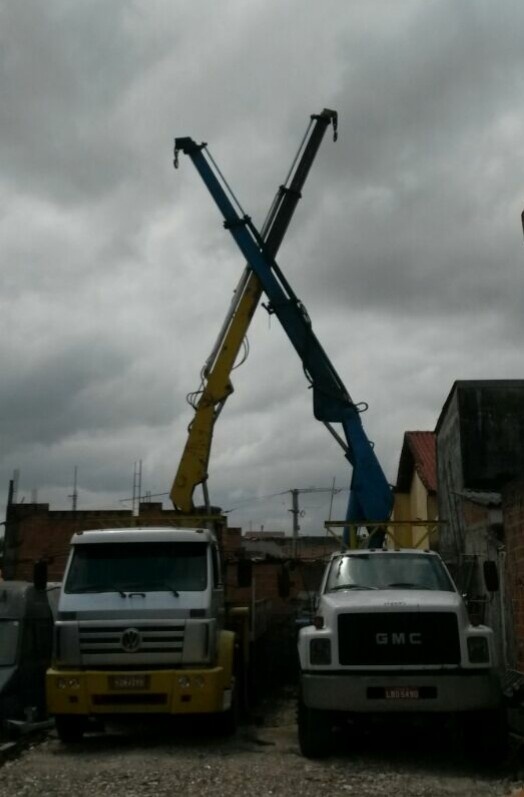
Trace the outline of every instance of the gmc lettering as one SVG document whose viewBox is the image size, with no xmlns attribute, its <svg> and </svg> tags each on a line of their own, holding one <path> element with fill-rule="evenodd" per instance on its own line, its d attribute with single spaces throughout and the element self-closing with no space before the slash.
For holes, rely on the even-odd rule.
<svg viewBox="0 0 524 797">
<path fill-rule="evenodd" d="M 421 632 L 412 632 L 408 634 L 401 632 L 393 632 L 391 633 L 377 633 L 375 637 L 376 644 L 381 645 L 403 645 L 407 644 L 414 645 L 422 645 Z"/>
</svg>

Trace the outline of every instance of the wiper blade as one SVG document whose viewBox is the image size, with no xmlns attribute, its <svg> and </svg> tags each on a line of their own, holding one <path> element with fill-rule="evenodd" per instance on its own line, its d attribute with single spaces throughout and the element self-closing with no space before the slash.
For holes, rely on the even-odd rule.
<svg viewBox="0 0 524 797">
<path fill-rule="evenodd" d="M 345 584 L 343 585 L 338 585 L 330 588 L 329 592 L 333 591 L 346 590 L 375 590 L 378 588 L 366 585 Z"/>
<path fill-rule="evenodd" d="M 393 583 L 386 584 L 384 588 L 401 588 L 414 589 L 427 590 L 431 590 L 431 587 L 418 584 L 410 582 L 393 582 Z"/>
<path fill-rule="evenodd" d="M 93 588 L 87 587 L 78 589 L 70 590 L 70 594 L 98 594 L 110 592 L 115 592 L 119 594 L 124 598 L 127 598 L 127 594 L 120 589 L 113 587 L 99 587 Z"/>
<path fill-rule="evenodd" d="M 171 592 L 175 597 L 179 597 L 179 593 L 175 588 L 168 584 L 163 582 L 154 582 L 149 584 L 137 584 L 139 583 L 122 584 L 123 588 L 126 592 L 128 597 L 133 596 L 140 596 L 145 598 L 148 592 L 167 591 Z"/>
</svg>

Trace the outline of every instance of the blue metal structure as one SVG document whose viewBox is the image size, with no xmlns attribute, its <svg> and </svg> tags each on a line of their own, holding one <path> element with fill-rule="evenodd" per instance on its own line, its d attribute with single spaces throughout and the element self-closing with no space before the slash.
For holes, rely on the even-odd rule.
<svg viewBox="0 0 524 797">
<path fill-rule="evenodd" d="M 178 164 L 179 150 L 189 156 L 223 216 L 225 228 L 230 232 L 250 267 L 257 275 L 269 300 L 268 310 L 277 316 L 302 362 L 305 374 L 313 390 L 314 416 L 324 423 L 342 447 L 353 469 L 347 515 L 348 523 L 384 522 L 390 517 L 393 501 L 392 491 L 363 428 L 358 407 L 354 403 L 326 353 L 317 339 L 306 311 L 281 271 L 249 217 L 238 213 L 226 189 L 224 181 L 208 152 L 206 143 L 199 145 L 190 138 L 175 138 L 175 168 Z M 345 440 L 331 427 L 332 422 L 341 424 Z"/>
<path fill-rule="evenodd" d="M 229 310 L 212 351 L 201 372 L 201 384 L 199 389 L 188 395 L 188 401 L 196 412 L 188 428 L 188 435 L 171 490 L 171 498 L 175 509 L 184 514 L 195 514 L 194 495 L 197 485 L 201 484 L 206 512 L 211 511 L 207 481 L 214 426 L 228 398 L 234 390 L 231 378 L 232 372 L 237 365 L 239 352 L 245 343 L 250 323 L 262 296 L 263 288 L 255 272 L 247 264 L 235 289 Z M 279 188 L 260 232 L 265 242 L 266 250 L 275 258 L 299 202 L 303 188 L 327 128 L 333 125 L 333 139 L 337 139 L 337 111 L 325 109 L 319 114 L 312 115 L 305 135 L 285 181 Z"/>
</svg>

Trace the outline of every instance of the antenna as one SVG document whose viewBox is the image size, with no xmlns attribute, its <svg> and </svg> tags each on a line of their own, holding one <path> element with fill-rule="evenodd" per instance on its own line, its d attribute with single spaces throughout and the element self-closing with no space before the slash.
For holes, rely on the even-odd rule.
<svg viewBox="0 0 524 797">
<path fill-rule="evenodd" d="M 77 477 L 78 469 L 76 465 L 74 467 L 73 491 L 68 497 L 72 499 L 72 511 L 76 513 L 77 507 L 78 492 L 77 489 Z"/>
<path fill-rule="evenodd" d="M 336 493 L 335 486 L 336 481 L 336 477 L 334 477 L 332 486 L 331 491 L 331 495 L 329 511 L 328 520 L 332 520 L 332 513 L 334 497 Z M 326 535 L 330 534 L 329 533 L 328 529 L 326 527 Z"/>
<path fill-rule="evenodd" d="M 133 516 L 138 516 L 139 508 L 141 498 L 142 476 L 142 459 L 134 462 L 133 482 L 132 503 L 132 512 Z"/>
<path fill-rule="evenodd" d="M 298 550 L 298 540 L 300 528 L 298 520 L 304 513 L 299 510 L 299 494 L 322 493 L 329 492 L 331 495 L 330 518 L 331 516 L 331 509 L 334 495 L 341 491 L 335 489 L 335 480 L 333 480 L 333 484 L 331 488 L 314 487 L 294 489 L 288 491 L 292 496 L 292 509 L 288 510 L 293 516 L 292 549 L 292 557 L 296 559 Z"/>
</svg>

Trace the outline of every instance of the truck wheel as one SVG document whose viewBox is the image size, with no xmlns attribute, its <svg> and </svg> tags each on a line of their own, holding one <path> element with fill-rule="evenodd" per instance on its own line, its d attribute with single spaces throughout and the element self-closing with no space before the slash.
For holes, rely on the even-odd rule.
<svg viewBox="0 0 524 797">
<path fill-rule="evenodd" d="M 215 715 L 215 727 L 218 734 L 222 736 L 233 736 L 236 732 L 238 726 L 240 706 L 239 705 L 239 698 L 237 684 L 235 683 L 232 696 L 231 707 L 226 711 Z"/>
<path fill-rule="evenodd" d="M 307 707 L 299 697 L 298 710 L 298 735 L 300 751 L 306 758 L 321 758 L 326 756 L 330 752 L 331 732 L 331 713 L 324 710 L 315 709 Z"/>
<path fill-rule="evenodd" d="M 470 756 L 489 765 L 497 765 L 503 762 L 508 752 L 508 731 L 506 715 L 504 709 L 493 709 L 483 711 L 473 712 L 467 716 L 465 723 L 465 743 L 466 749 Z"/>
<path fill-rule="evenodd" d="M 55 725 L 59 738 L 62 743 L 68 744 L 77 743 L 81 741 L 85 731 L 85 721 L 84 717 L 80 717 L 69 715 L 55 715 Z"/>
</svg>

